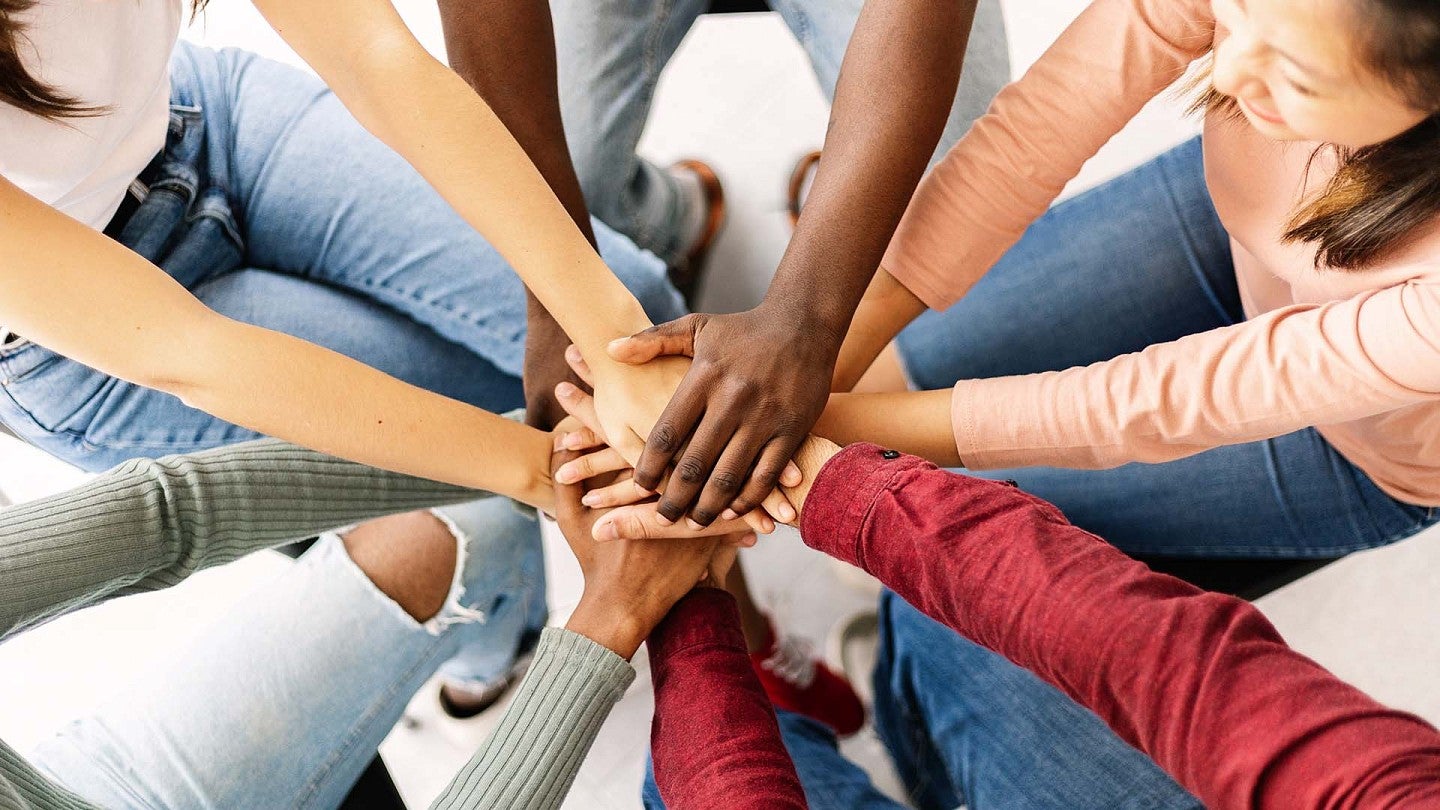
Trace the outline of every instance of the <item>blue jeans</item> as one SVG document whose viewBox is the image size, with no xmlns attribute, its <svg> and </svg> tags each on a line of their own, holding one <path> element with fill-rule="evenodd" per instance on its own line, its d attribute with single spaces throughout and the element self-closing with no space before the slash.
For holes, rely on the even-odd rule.
<svg viewBox="0 0 1440 810">
<path fill-rule="evenodd" d="M 591 212 L 672 264 L 683 258 L 681 225 L 687 218 L 686 203 L 671 175 L 636 155 L 660 74 L 699 15 L 708 10 L 711 0 L 550 0 L 557 42 L 560 100 L 571 154 Z M 1010 80 L 1008 48 L 999 0 L 980 0 L 953 109 L 935 155 L 943 155 L 987 109 L 993 96 Z M 824 94 L 833 100 L 843 56 L 864 0 L 770 0 L 769 5 L 778 13 L 807 52 Z"/>
<path fill-rule="evenodd" d="M 1157 810 L 1164 808 L 1198 810 L 1203 806 L 1139 751 L 1123 743 L 1096 717 L 1044 682 L 920 613 L 888 590 L 880 599 L 880 642 L 874 680 L 874 725 L 913 804 L 921 810 L 950 810 L 964 803 L 972 810 L 1019 807 L 1028 810 Z M 812 810 L 900 810 L 904 807 L 877 790 L 866 773 L 839 753 L 834 731 L 800 714 L 777 712 L 782 735 Z M 649 765 L 642 797 L 647 810 L 664 808 Z"/>
<path fill-rule="evenodd" d="M 121 242 L 158 265 L 215 311 L 324 345 L 418 386 L 497 412 L 523 406 L 520 375 L 525 333 L 525 288 L 510 267 L 405 161 L 361 128 L 317 78 L 239 50 L 214 51 L 181 43 L 172 61 L 172 113 L 169 139 L 149 195 L 119 236 Z M 117 380 L 31 343 L 0 354 L 0 419 L 24 439 L 86 470 L 101 471 L 129 458 L 187 452 L 247 440 L 256 434 L 184 405 L 177 398 Z M 596 229 L 604 259 L 658 321 L 683 315 L 682 302 L 666 279 L 662 263 L 598 223 Z"/>
<path fill-rule="evenodd" d="M 413 384 L 497 412 L 522 406 L 521 370 L 525 332 L 525 289 L 511 268 L 405 161 L 361 128 L 317 78 L 239 50 L 216 51 L 180 43 L 172 60 L 170 125 L 165 149 L 146 174 L 150 193 L 115 238 L 160 267 L 216 312 L 324 345 Z M 23 439 L 79 467 L 98 472 L 130 458 L 189 452 L 254 438 L 256 434 L 184 405 L 178 398 L 113 378 L 29 342 L 0 348 L 0 419 Z M 503 597 L 515 609 L 489 617 L 483 638 L 437 646 L 445 656 L 392 659 L 396 665 L 421 669 L 381 673 L 412 690 L 449 657 L 443 673 L 450 679 L 485 683 L 507 672 L 521 638 L 545 622 L 544 583 L 538 526 L 499 501 L 477 508 L 466 531 L 490 544 L 493 569 L 475 591 Z M 682 300 L 667 281 L 663 262 L 596 222 L 601 255 L 657 321 L 683 315 Z M 343 675 L 328 685 L 344 698 L 351 676 Z M 220 803 L 224 806 L 292 806 L 257 801 Z M 159 712 L 173 697 L 161 693 L 149 704 Z M 317 654 L 298 645 L 288 652 L 298 658 Z"/>
<path fill-rule="evenodd" d="M 513 270 L 402 158 L 364 131 L 316 77 L 242 51 L 205 49 L 181 42 L 172 60 L 172 110 L 168 139 L 144 202 L 117 236 L 122 243 L 159 266 L 215 311 L 326 346 L 418 386 L 497 412 L 524 406 L 520 375 L 525 333 L 525 289 Z M 101 471 L 132 457 L 190 452 L 255 438 L 256 434 L 185 405 L 178 398 L 116 379 L 28 342 L 0 352 L 0 419 L 31 444 L 87 470 Z M 679 317 L 684 307 L 658 260 L 596 222 L 600 250 L 608 263 L 658 321 Z M 476 528 L 526 546 L 526 571 L 541 572 L 538 525 L 503 510 L 493 510 L 494 526 Z M 493 650 L 468 649 L 445 673 L 452 678 L 485 681 L 500 674 Z M 502 658 L 508 663 L 524 627 L 518 627 Z M 543 579 L 536 575 L 528 586 L 543 596 Z"/>
<path fill-rule="evenodd" d="M 921 389 L 944 389 L 959 380 L 1039 372 L 1089 364 L 1244 320 L 1227 235 L 1217 217 L 1205 186 L 1200 142 L 1197 138 L 1114 180 L 1060 204 L 1038 220 L 966 297 L 945 312 L 926 312 L 899 336 L 899 348 L 910 379 Z M 1041 468 L 984 471 L 981 476 L 1016 480 L 1024 489 L 1059 506 L 1070 520 L 1132 554 L 1242 558 L 1331 558 L 1404 539 L 1436 521 L 1435 510 L 1391 499 L 1311 428 L 1273 439 L 1213 449 L 1181 460 L 1158 464 L 1132 464 L 1100 471 Z"/>
<path fill-rule="evenodd" d="M 544 617 L 544 598 L 530 587 L 535 572 L 526 570 L 525 544 L 494 530 L 496 519 L 525 521 L 507 499 L 491 499 L 438 510 L 459 529 L 459 574 L 438 615 L 421 624 L 377 588 L 349 558 L 339 537 L 328 533 L 293 566 L 240 598 L 221 620 L 174 644 L 113 698 L 40 745 L 30 759 L 42 772 L 100 807 L 124 810 L 183 808 L 337 808 L 420 687 L 440 664 L 466 647 L 499 651 L 508 665 L 510 636 L 528 621 Z"/>
</svg>

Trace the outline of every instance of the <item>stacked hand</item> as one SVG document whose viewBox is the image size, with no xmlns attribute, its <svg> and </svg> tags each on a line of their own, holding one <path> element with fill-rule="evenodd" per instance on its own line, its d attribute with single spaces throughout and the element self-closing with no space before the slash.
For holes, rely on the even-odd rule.
<svg viewBox="0 0 1440 810">
<path fill-rule="evenodd" d="M 584 437 L 589 441 L 602 441 L 611 447 L 603 459 L 607 466 L 587 471 L 593 473 L 631 468 L 642 461 L 657 442 L 668 442 L 668 433 L 657 421 L 673 404 L 669 398 L 686 376 L 689 360 L 665 357 L 630 366 L 604 357 L 591 367 L 573 346 L 565 354 L 574 371 L 597 391 L 587 423 L 595 427 Z M 723 507 L 717 511 L 726 521 L 741 515 L 755 531 L 766 534 L 773 530 L 775 518 L 785 523 L 795 519 L 795 510 L 779 490 L 769 489 L 759 503 L 762 508 L 735 510 Z M 637 470 L 623 485 L 638 494 L 651 494 L 674 486 L 674 482 L 709 472 L 687 453 L 693 441 L 681 449 L 686 451 L 671 476 L 662 464 L 659 477 L 648 485 Z M 791 450 L 780 461 L 780 480 L 787 485 L 799 484 L 800 472 L 789 460 Z M 678 522 L 684 510 L 667 512 L 664 498 L 655 504 L 661 525 Z M 572 385 L 562 383 L 556 391 L 563 407 L 566 395 L 573 399 L 580 392 Z M 706 515 L 706 521 L 687 521 L 688 527 L 697 531 L 712 523 L 717 515 Z M 573 476 L 569 481 L 582 480 Z"/>
<path fill-rule="evenodd" d="M 662 527 L 647 519 L 640 538 L 598 543 L 594 538 L 594 526 L 609 511 L 585 506 L 586 487 L 602 484 L 610 472 L 585 483 L 560 483 L 558 474 L 554 475 L 555 517 L 581 567 L 585 582 L 583 595 L 566 628 L 586 636 L 628 659 L 675 602 L 697 585 L 722 583 L 736 555 L 736 546 L 752 544 L 756 538 L 738 520 L 712 528 L 711 532 L 742 530 L 728 535 L 696 536 L 694 532 L 677 526 Z M 581 457 L 579 452 L 562 448 L 565 430 L 580 428 L 573 418 L 561 424 L 552 461 L 552 474 Z M 664 534 L 672 535 L 671 539 L 655 539 Z"/>
<path fill-rule="evenodd" d="M 720 518 L 747 514 L 763 504 L 768 514 L 785 523 L 794 519 L 794 510 L 776 491 L 777 485 L 794 486 L 800 482 L 792 458 L 823 411 L 829 395 L 838 343 L 833 335 L 807 333 L 803 340 L 795 340 L 797 315 L 762 307 L 730 315 L 693 314 L 611 343 L 610 358 L 630 365 L 629 374 L 643 373 L 659 365 L 666 380 L 663 409 L 647 414 L 653 426 L 638 458 L 630 447 L 618 448 L 635 466 L 634 480 L 640 487 L 664 492 L 657 505 L 661 517 L 678 522 L 686 513 L 700 527 Z M 612 411 L 606 379 L 596 388 L 602 420 Z M 696 358 L 688 368 L 673 355 Z M 673 466 L 674 472 L 665 483 L 665 472 Z"/>
</svg>

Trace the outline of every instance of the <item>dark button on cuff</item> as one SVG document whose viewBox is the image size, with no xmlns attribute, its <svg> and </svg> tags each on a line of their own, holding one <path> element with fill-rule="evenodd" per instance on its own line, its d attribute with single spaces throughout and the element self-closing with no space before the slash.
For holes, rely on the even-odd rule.
<svg viewBox="0 0 1440 810">
<path fill-rule="evenodd" d="M 886 449 L 881 452 L 882 459 L 893 460 L 898 458 L 902 455 L 900 452 L 892 449 Z"/>
</svg>

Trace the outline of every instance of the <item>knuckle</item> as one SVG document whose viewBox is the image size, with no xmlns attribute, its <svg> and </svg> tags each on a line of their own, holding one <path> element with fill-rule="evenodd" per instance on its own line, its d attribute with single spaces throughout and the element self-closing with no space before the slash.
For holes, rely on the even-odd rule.
<svg viewBox="0 0 1440 810">
<path fill-rule="evenodd" d="M 710 480 L 710 485 L 717 490 L 724 493 L 733 493 L 739 490 L 743 483 L 743 477 L 732 470 L 716 470 Z"/>
<path fill-rule="evenodd" d="M 676 474 L 679 480 L 688 484 L 698 484 L 704 481 L 707 471 L 704 464 L 695 459 L 685 458 L 676 466 Z"/>
<path fill-rule="evenodd" d="M 667 423 L 658 423 L 653 429 L 649 438 L 649 444 L 659 451 L 666 453 L 672 452 L 678 447 L 679 441 L 678 431 L 671 425 Z"/>
</svg>

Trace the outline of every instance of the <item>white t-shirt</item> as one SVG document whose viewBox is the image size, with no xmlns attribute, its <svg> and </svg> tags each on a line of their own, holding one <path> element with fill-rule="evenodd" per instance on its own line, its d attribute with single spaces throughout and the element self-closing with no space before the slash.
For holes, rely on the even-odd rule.
<svg viewBox="0 0 1440 810">
<path fill-rule="evenodd" d="M 0 102 L 0 175 L 51 206 L 96 229 L 103 229 L 120 205 L 129 185 L 164 145 L 168 120 L 169 90 L 168 62 L 179 35 L 183 11 L 180 0 L 41 0 L 19 18 L 25 27 L 20 43 L 22 61 L 31 75 L 85 104 L 105 107 L 97 116 L 47 120 Z"/>
</svg>

